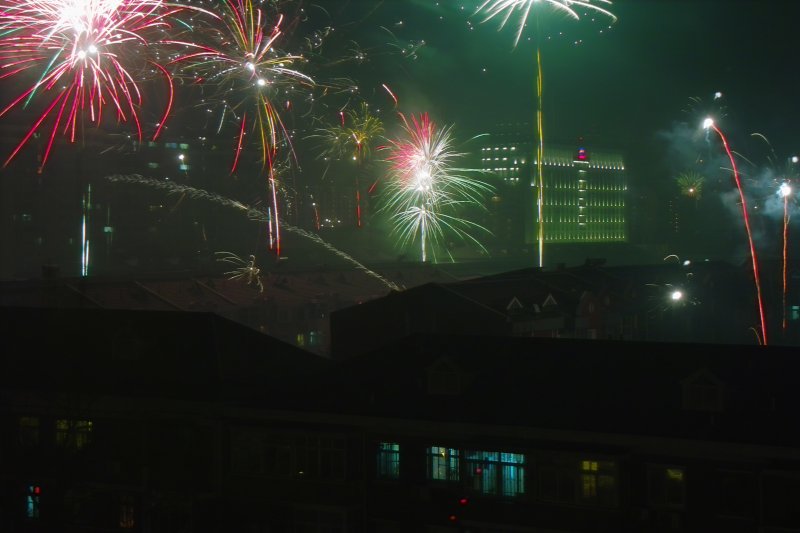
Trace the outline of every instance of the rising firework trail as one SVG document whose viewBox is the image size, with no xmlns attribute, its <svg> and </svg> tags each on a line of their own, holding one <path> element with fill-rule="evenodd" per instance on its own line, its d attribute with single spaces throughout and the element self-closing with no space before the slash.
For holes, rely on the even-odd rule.
<svg viewBox="0 0 800 533">
<path fill-rule="evenodd" d="M 481 198 L 492 191 L 491 186 L 467 176 L 468 169 L 453 168 L 452 163 L 462 155 L 452 149 L 451 127 L 439 128 L 425 112 L 418 117 L 413 115 L 410 120 L 400 113 L 404 129 L 402 137 L 391 141 L 386 148 L 389 152 L 387 159 L 390 165 L 389 180 L 386 189 L 386 203 L 382 209 L 390 212 L 395 232 L 399 235 L 400 245 L 404 246 L 419 238 L 421 260 L 426 263 L 428 247 L 434 250 L 448 232 L 463 240 L 471 241 L 485 251 L 479 241 L 472 236 L 472 229 L 490 233 L 485 228 L 457 215 L 459 208 L 468 205 L 483 207 Z"/>
<path fill-rule="evenodd" d="M 266 220 L 271 216 L 269 212 L 204 190 L 168 181 L 162 181 L 134 174 L 132 175 L 116 175 L 106 176 L 105 179 L 113 183 L 131 184 L 139 186 L 144 186 L 164 191 L 168 194 L 182 195 L 195 200 L 202 200 L 214 203 L 244 214 L 251 220 L 262 222 Z M 348 254 L 338 249 L 315 234 L 282 221 L 280 222 L 285 231 L 298 235 L 326 249 L 352 265 L 369 276 L 379 281 L 391 290 L 400 291 L 400 287 L 383 276 L 367 267 Z"/>
<path fill-rule="evenodd" d="M 788 248 L 788 234 L 790 217 L 789 210 L 789 198 L 792 193 L 792 188 L 788 183 L 784 182 L 780 187 L 778 193 L 783 200 L 783 229 L 782 234 L 783 238 L 782 259 L 782 281 L 783 285 L 782 298 L 782 328 L 785 332 L 788 326 L 787 317 L 787 295 L 788 283 L 787 270 Z"/>
<path fill-rule="evenodd" d="M 35 107 L 40 109 L 32 125 L 5 161 L 5 167 L 44 125 L 50 128 L 40 168 L 47 162 L 56 136 L 61 131 L 73 143 L 82 131 L 81 126 L 86 118 L 96 126 L 101 126 L 105 109 L 109 109 L 116 122 L 131 122 L 140 141 L 143 135 L 140 113 L 143 106 L 143 92 L 139 84 L 153 71 L 167 79 L 168 102 L 152 139 L 158 138 L 172 106 L 173 81 L 170 75 L 152 51 L 160 39 L 160 32 L 170 28 L 177 15 L 190 8 L 168 4 L 159 0 L 7 0 L 0 9 L 0 79 L 32 76 L 36 79 L 0 111 L 0 117 L 8 115 L 13 109 Z"/>
<path fill-rule="evenodd" d="M 760 323 L 761 335 L 760 339 L 763 346 L 768 344 L 765 315 L 762 294 L 758 263 L 755 246 L 752 235 L 745 196 L 742 187 L 740 177 L 735 160 L 728 143 L 727 139 L 711 118 L 706 118 L 702 126 L 707 130 L 711 129 L 717 133 L 721 140 L 732 167 L 735 182 L 739 194 L 745 227 L 749 245 L 755 284 L 757 293 L 757 302 L 760 319 Z"/>
<path fill-rule="evenodd" d="M 519 16 L 514 42 L 514 47 L 518 45 L 530 17 L 536 13 L 535 5 L 545 5 L 576 20 L 580 20 L 580 15 L 576 9 L 582 8 L 607 17 L 616 23 L 617 17 L 602 6 L 612 4 L 609 0 L 484 0 L 475 13 L 483 16 L 483 23 L 499 17 L 500 29 L 504 28 L 515 13 Z M 537 223 L 538 245 L 538 263 L 541 268 L 544 264 L 544 233 L 545 220 L 543 211 L 544 207 L 544 181 L 543 170 L 544 148 L 543 117 L 543 76 L 540 39 L 539 22 L 537 17 L 536 45 L 535 58 L 536 62 L 537 138 Z"/>
</svg>

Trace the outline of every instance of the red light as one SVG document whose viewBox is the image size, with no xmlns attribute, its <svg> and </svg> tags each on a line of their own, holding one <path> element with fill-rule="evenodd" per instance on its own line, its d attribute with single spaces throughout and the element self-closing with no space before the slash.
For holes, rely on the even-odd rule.
<svg viewBox="0 0 800 533">
<path fill-rule="evenodd" d="M 450 521 L 453 522 L 457 520 L 457 516 L 455 515 L 450 515 L 449 518 Z"/>
<path fill-rule="evenodd" d="M 470 501 L 466 498 L 461 498 L 459 501 L 460 505 L 464 506 L 468 504 L 469 502 Z"/>
<path fill-rule="evenodd" d="M 481 467 L 477 467 L 475 470 L 475 474 L 477 475 L 481 475 L 482 473 L 482 469 Z"/>
<path fill-rule="evenodd" d="M 40 494 L 40 487 L 38 486 L 34 486 L 33 489 L 33 494 L 37 495 Z"/>
</svg>

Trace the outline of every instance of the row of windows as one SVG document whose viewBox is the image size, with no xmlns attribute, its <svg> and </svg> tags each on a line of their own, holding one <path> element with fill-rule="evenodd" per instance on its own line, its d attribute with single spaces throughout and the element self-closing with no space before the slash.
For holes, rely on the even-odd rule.
<svg viewBox="0 0 800 533">
<path fill-rule="evenodd" d="M 42 487 L 37 484 L 31 484 L 26 487 L 24 506 L 24 516 L 29 520 L 35 521 L 41 519 L 42 505 Z M 117 524 L 120 529 L 132 529 L 136 526 L 135 513 L 135 500 L 133 496 L 127 495 L 122 495 L 117 498 L 118 519 Z"/>
<path fill-rule="evenodd" d="M 625 169 L 624 165 L 614 164 L 604 164 L 588 163 L 588 167 L 593 169 L 614 170 L 620 170 L 624 171 Z M 585 162 L 553 161 L 546 161 L 542 164 L 545 166 L 566 167 L 575 167 L 575 163 L 582 165 L 586 164 Z M 533 164 L 536 165 L 536 161 L 533 161 Z"/>
<path fill-rule="evenodd" d="M 545 242 L 553 242 L 557 241 L 572 242 L 590 242 L 609 241 L 618 242 L 625 241 L 627 237 L 624 232 L 612 233 L 606 233 L 602 234 L 598 233 L 575 233 L 545 234 Z M 579 226 L 579 228 L 584 228 L 587 226 Z"/>
<path fill-rule="evenodd" d="M 566 182 L 555 182 L 554 184 L 552 178 L 545 183 L 545 191 L 564 190 L 578 190 L 578 192 L 583 192 L 590 191 L 594 192 L 603 191 L 614 191 L 618 192 L 627 190 L 627 185 L 616 183 L 599 183 L 595 182 L 591 184 L 585 183 L 581 184 L 577 184 Z"/>
<path fill-rule="evenodd" d="M 56 419 L 53 423 L 54 438 L 56 446 L 80 450 L 87 446 L 91 441 L 93 422 L 88 420 Z M 43 430 L 52 428 L 45 428 L 38 417 L 19 417 L 19 425 L 18 438 L 21 446 L 39 446 Z"/>
<path fill-rule="evenodd" d="M 453 482 L 480 494 L 507 497 L 519 497 L 529 492 L 527 484 L 531 475 L 525 454 L 495 451 L 465 450 L 439 446 L 427 447 L 427 478 L 434 481 Z M 592 459 L 585 459 L 580 461 L 566 460 L 542 460 L 537 463 L 538 498 L 544 501 L 563 503 L 578 503 L 616 507 L 618 499 L 617 478 L 617 466 L 615 462 Z M 401 450 L 398 443 L 381 442 L 377 450 L 377 477 L 384 479 L 400 479 Z M 682 483 L 683 470 L 672 469 L 680 474 Z"/>
<path fill-rule="evenodd" d="M 607 207 L 613 209 L 620 209 L 625 207 L 624 199 L 620 198 L 616 199 L 616 201 L 612 200 L 592 198 L 587 199 L 583 198 L 577 198 L 579 199 L 569 198 L 560 199 L 558 198 L 552 199 L 545 198 L 544 207 L 577 207 L 581 208 L 590 207 Z"/>
</svg>

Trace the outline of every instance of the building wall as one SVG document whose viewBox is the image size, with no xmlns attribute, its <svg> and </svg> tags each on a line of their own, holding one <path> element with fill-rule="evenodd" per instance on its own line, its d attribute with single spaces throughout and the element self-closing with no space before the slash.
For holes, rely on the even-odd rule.
<svg viewBox="0 0 800 533">
<path fill-rule="evenodd" d="M 554 243 L 584 242 L 588 243 L 605 242 L 623 242 L 627 240 L 626 209 L 627 186 L 624 163 L 620 155 L 576 147 L 554 147 L 545 147 L 543 165 L 544 180 L 543 211 L 545 242 Z M 534 242 L 536 236 L 526 232 L 527 242 Z M 537 189 L 536 177 L 532 176 L 531 187 Z M 533 166 L 538 166 L 535 160 Z"/>
<path fill-rule="evenodd" d="M 543 162 L 544 184 L 543 205 L 544 241 L 548 243 L 579 243 L 624 242 L 628 239 L 626 207 L 627 191 L 627 179 L 624 160 L 621 154 L 577 145 L 545 145 Z M 524 229 L 523 242 L 529 245 L 538 242 L 538 206 L 537 177 L 538 167 L 533 143 L 523 124 L 505 124 L 497 127 L 497 133 L 487 137 L 480 150 L 480 168 L 495 175 L 501 191 L 500 197 L 506 204 L 503 208 L 515 210 L 514 218 Z M 513 239 L 514 234 L 500 227 L 503 236 Z"/>
</svg>

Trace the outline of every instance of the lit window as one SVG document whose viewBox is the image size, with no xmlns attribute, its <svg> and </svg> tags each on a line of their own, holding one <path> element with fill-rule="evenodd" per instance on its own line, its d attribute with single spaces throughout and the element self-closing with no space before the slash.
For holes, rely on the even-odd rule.
<svg viewBox="0 0 800 533">
<path fill-rule="evenodd" d="M 32 519 L 38 519 L 40 515 L 40 504 L 41 488 L 37 485 L 31 485 L 27 487 L 26 510 L 26 517 Z"/>
<path fill-rule="evenodd" d="M 296 345 L 301 347 L 305 346 L 305 335 L 302 333 L 298 333 L 296 336 Z"/>
<path fill-rule="evenodd" d="M 683 468 L 677 467 L 667 467 L 654 465 L 649 467 L 648 472 L 648 494 L 651 505 L 675 508 L 683 508 L 685 501 L 685 472 Z"/>
<path fill-rule="evenodd" d="M 505 496 L 516 496 L 525 492 L 524 476 L 525 477 L 524 467 L 525 459 L 523 454 L 477 451 L 467 451 L 465 455 L 465 476 L 469 478 L 472 489 L 485 494 L 501 494 Z"/>
<path fill-rule="evenodd" d="M 56 422 L 56 444 L 61 447 L 66 447 L 78 450 L 82 449 L 90 443 L 93 424 L 91 420 L 80 420 L 58 419 Z"/>
<path fill-rule="evenodd" d="M 616 466 L 614 462 L 610 461 L 582 460 L 581 466 L 580 501 L 584 503 L 588 503 L 613 506 L 617 501 L 616 474 Z"/>
<path fill-rule="evenodd" d="M 318 346 L 321 344 L 322 332 L 320 331 L 311 331 L 309 335 L 309 345 L 312 346 Z"/>
<path fill-rule="evenodd" d="M 122 496 L 120 503 L 120 510 L 119 527 L 123 529 L 133 529 L 135 525 L 134 512 L 135 508 L 133 496 Z"/>
<path fill-rule="evenodd" d="M 428 448 L 428 479 L 447 481 L 458 481 L 460 478 L 459 468 L 460 458 L 460 454 L 459 450 L 450 448 L 433 446 Z"/>
<path fill-rule="evenodd" d="M 377 458 L 377 473 L 378 477 L 388 479 L 399 479 L 400 446 L 397 443 L 379 443 Z"/>
</svg>

